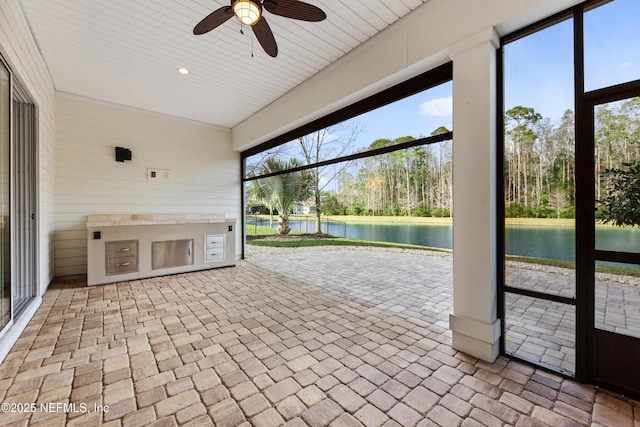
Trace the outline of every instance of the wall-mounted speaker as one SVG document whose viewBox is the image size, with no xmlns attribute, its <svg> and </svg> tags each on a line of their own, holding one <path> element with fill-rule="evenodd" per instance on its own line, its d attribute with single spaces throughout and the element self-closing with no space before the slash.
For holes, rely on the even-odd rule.
<svg viewBox="0 0 640 427">
<path fill-rule="evenodd" d="M 123 162 L 126 160 L 130 161 L 132 158 L 132 154 L 131 150 L 126 148 L 120 147 L 115 147 L 115 160 L 119 162 Z"/>
</svg>

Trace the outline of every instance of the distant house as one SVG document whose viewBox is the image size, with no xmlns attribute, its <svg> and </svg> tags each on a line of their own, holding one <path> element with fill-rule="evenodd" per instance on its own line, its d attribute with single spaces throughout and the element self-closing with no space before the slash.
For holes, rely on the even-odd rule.
<svg viewBox="0 0 640 427">
<path fill-rule="evenodd" d="M 307 215 L 316 213 L 315 199 L 310 198 L 304 201 L 296 203 L 293 209 L 293 214 Z"/>
<path fill-rule="evenodd" d="M 305 205 L 301 203 L 297 203 L 294 207 L 293 210 L 293 214 L 299 214 L 306 215 L 311 213 L 310 206 Z"/>
</svg>

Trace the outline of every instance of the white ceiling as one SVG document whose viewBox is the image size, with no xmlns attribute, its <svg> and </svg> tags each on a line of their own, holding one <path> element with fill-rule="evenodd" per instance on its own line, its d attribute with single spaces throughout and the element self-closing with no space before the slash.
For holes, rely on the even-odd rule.
<svg viewBox="0 0 640 427">
<path fill-rule="evenodd" d="M 254 38 L 254 57 L 251 57 L 252 43 L 251 30 L 239 33 L 240 25 L 234 18 L 205 35 L 193 36 L 193 27 L 206 15 L 231 2 L 224 0 L 20 0 L 30 26 L 52 76 L 57 91 L 93 98 L 231 128 L 375 35 L 428 0 L 306 0 L 326 11 L 327 20 L 317 23 L 292 20 L 265 12 L 265 16 L 274 33 L 279 49 L 277 58 L 269 57 Z M 191 73 L 183 76 L 177 72 L 178 67 L 187 67 Z"/>
</svg>

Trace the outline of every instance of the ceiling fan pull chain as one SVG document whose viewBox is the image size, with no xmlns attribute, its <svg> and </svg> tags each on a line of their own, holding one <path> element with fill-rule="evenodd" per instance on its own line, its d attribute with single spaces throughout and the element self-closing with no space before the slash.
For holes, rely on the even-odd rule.
<svg viewBox="0 0 640 427">
<path fill-rule="evenodd" d="M 253 59 L 254 55 L 254 34 L 252 30 L 251 41 L 251 56 Z"/>
</svg>

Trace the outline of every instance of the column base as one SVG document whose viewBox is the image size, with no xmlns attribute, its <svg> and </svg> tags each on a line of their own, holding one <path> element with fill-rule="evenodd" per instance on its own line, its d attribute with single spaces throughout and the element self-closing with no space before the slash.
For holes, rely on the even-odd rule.
<svg viewBox="0 0 640 427">
<path fill-rule="evenodd" d="M 450 328 L 452 331 L 452 347 L 457 350 L 487 362 L 492 363 L 496 360 L 499 354 L 499 339 L 501 335 L 500 320 L 496 320 L 491 324 L 484 324 L 471 319 L 461 317 L 451 314 L 450 317 Z"/>
</svg>

